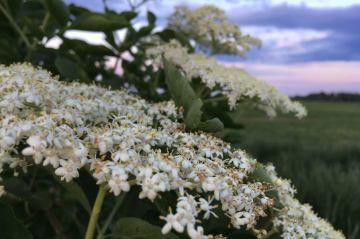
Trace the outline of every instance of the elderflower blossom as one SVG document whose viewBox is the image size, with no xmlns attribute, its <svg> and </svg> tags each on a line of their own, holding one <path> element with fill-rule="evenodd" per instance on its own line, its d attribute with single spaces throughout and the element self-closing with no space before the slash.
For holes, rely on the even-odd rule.
<svg viewBox="0 0 360 239">
<path fill-rule="evenodd" d="M 257 79 L 241 69 L 233 67 L 226 67 L 217 63 L 216 59 L 211 57 L 206 57 L 203 53 L 193 54 L 187 53 L 187 49 L 183 47 L 175 39 L 170 42 L 147 50 L 147 56 L 153 59 L 155 65 L 162 66 L 162 55 L 174 65 L 180 68 L 184 71 L 186 78 L 190 81 L 194 78 L 200 77 L 202 82 L 211 89 L 218 85 L 223 88 L 226 95 L 229 100 L 229 104 L 231 109 L 235 108 L 237 101 L 247 97 L 255 101 L 251 106 L 263 111 L 272 119 L 276 114 L 275 109 L 278 109 L 285 113 L 291 112 L 295 112 L 297 117 L 301 118 L 307 115 L 306 109 L 298 102 L 292 102 L 288 96 L 280 91 L 275 87 Z"/>
<path fill-rule="evenodd" d="M 250 50 L 250 45 L 261 46 L 261 42 L 258 38 L 254 38 L 248 35 L 243 35 L 237 23 L 233 24 L 227 21 L 227 17 L 224 15 L 224 11 L 212 5 L 206 5 L 193 10 L 192 10 L 185 6 L 179 6 L 175 7 L 176 11 L 168 18 L 169 22 L 168 27 L 181 31 L 205 48 L 211 48 L 211 54 L 218 54 L 239 55 L 244 58 L 246 51 Z"/>
<path fill-rule="evenodd" d="M 269 164 L 265 168 L 271 179 L 277 186 L 277 190 L 279 191 L 279 195 L 280 201 L 287 210 L 283 213 L 278 213 L 273 220 L 273 224 L 275 228 L 282 229 L 282 236 L 284 239 L 301 238 L 345 238 L 343 234 L 339 231 L 335 231 L 329 222 L 319 217 L 311 210 L 311 206 L 308 204 L 301 204 L 298 200 L 293 197 L 296 191 L 290 183 L 290 180 L 282 180 L 278 178 L 273 165 Z"/>
<path fill-rule="evenodd" d="M 166 223 L 162 229 L 163 235 L 173 229 L 180 233 L 186 231 L 192 239 L 212 237 L 204 235 L 204 229 L 198 225 L 200 212 L 204 213 L 203 219 L 217 216 L 212 210 L 218 206 L 213 204 L 215 200 L 230 219 L 229 222 L 236 228 L 245 227 L 249 229 L 255 226 L 258 219 L 267 215 L 263 211 L 274 205 L 274 200 L 265 196 L 266 185 L 259 182 L 244 182 L 248 174 L 253 172 L 257 166 L 256 160 L 250 158 L 244 151 L 231 149 L 230 145 L 214 137 L 210 134 L 201 132 L 185 133 L 182 125 L 170 120 L 169 116 L 178 118 L 179 116 L 173 102 L 149 103 L 124 91 L 111 91 L 95 85 L 61 82 L 51 76 L 47 71 L 24 64 L 16 64 L 9 67 L 0 66 L 0 101 L 3 101 L 15 92 L 19 95 L 19 103 L 9 108 L 6 104 L 0 107 L 0 129 L 1 135 L 0 171 L 6 164 L 15 170 L 15 176 L 19 174 L 15 168 L 22 167 L 26 173 L 27 160 L 46 165 L 51 164 L 56 175 L 67 182 L 80 176 L 79 172 L 84 166 L 89 167 L 98 184 L 106 183 L 115 196 L 128 191 L 133 184 L 141 187 L 140 199 L 146 198 L 152 201 L 162 192 L 176 190 L 179 196 L 175 214 L 170 211 L 166 217 L 161 217 Z M 197 192 L 207 192 L 213 195 L 207 200 L 198 195 L 194 196 Z M 155 129 L 151 127 L 154 119 L 158 120 L 160 128 Z M 27 142 L 26 148 L 21 148 L 20 142 Z M 4 188 L 0 187 L 0 196 L 5 193 Z M 165 145 L 169 148 L 165 151 L 160 149 Z M 20 152 L 25 160 L 17 158 Z"/>
</svg>

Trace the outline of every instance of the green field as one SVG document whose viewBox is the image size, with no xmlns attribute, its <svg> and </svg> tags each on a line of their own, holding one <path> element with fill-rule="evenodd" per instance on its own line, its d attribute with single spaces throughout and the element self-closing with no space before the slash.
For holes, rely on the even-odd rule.
<svg viewBox="0 0 360 239">
<path fill-rule="evenodd" d="M 299 120 L 290 114 L 280 114 L 271 121 L 260 112 L 246 111 L 240 116 L 238 121 L 246 127 L 242 131 L 243 141 L 233 146 L 244 149 L 261 162 L 273 162 L 280 176 L 291 179 L 293 183 L 298 190 L 297 197 L 303 203 L 310 203 L 319 216 L 326 218 L 333 224 L 336 229 L 341 229 L 348 238 L 360 238 L 360 215 L 360 133 L 360 104 L 330 103 L 304 103 L 309 112 L 306 118 Z M 233 114 L 236 118 L 237 111 Z"/>
<path fill-rule="evenodd" d="M 295 142 L 312 145 L 317 144 L 334 146 L 354 144 L 360 143 L 360 104 L 330 103 L 308 103 L 304 104 L 308 111 L 308 116 L 299 120 L 291 114 L 280 114 L 271 121 L 266 116 L 259 112 L 247 111 L 241 115 L 240 120 L 246 127 L 244 131 L 244 135 L 245 143 L 261 139 L 269 139 L 274 142 L 283 143 Z"/>
</svg>

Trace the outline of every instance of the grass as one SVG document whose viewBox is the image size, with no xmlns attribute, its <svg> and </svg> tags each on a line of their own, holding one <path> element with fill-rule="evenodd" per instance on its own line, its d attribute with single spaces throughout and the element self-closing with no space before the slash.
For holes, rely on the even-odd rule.
<svg viewBox="0 0 360 239">
<path fill-rule="evenodd" d="M 259 112 L 245 111 L 241 116 L 239 122 L 245 126 L 243 133 L 243 141 L 232 146 L 245 149 L 262 163 L 273 162 L 280 176 L 291 179 L 293 183 L 298 190 L 297 197 L 302 203 L 309 203 L 318 214 L 332 223 L 336 229 L 341 229 L 347 237 L 352 239 L 360 237 L 359 229 L 360 225 L 360 186 L 360 104 L 332 103 L 314 103 L 304 103 L 308 111 L 308 116 L 300 121 L 290 114 L 279 114 L 277 118 L 270 120 L 264 115 Z"/>
</svg>

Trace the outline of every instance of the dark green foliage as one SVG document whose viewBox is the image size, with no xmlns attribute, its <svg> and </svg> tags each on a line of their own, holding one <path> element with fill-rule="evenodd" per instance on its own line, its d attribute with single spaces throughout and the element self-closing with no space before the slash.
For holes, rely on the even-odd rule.
<svg viewBox="0 0 360 239">
<path fill-rule="evenodd" d="M 70 12 L 68 6 L 61 0 L 42 0 L 42 2 L 45 8 L 55 19 L 60 26 L 61 27 L 66 27 L 67 24 L 69 20 L 69 16 Z"/>
<path fill-rule="evenodd" d="M 169 62 L 164 58 L 163 59 L 164 69 L 169 90 L 174 100 L 177 107 L 183 107 L 184 111 L 185 120 L 184 122 L 188 131 L 195 131 L 214 132 L 223 130 L 224 126 L 220 120 L 216 118 L 209 120 L 205 122 L 201 122 L 201 117 L 202 113 L 201 108 L 203 104 L 200 98 L 198 98 L 187 79 Z"/>
<path fill-rule="evenodd" d="M 113 238 L 125 237 L 126 238 L 149 239 L 180 239 L 174 233 L 170 232 L 164 236 L 161 232 L 161 227 L 155 226 L 145 221 L 138 218 L 125 217 L 120 219 L 115 223 L 113 233 Z"/>
<path fill-rule="evenodd" d="M 31 239 L 33 238 L 32 234 L 28 231 L 26 227 L 21 221 L 17 219 L 13 210 L 11 206 L 9 205 L 0 203 L 0 224 L 1 238 L 12 239 Z"/>
<path fill-rule="evenodd" d="M 270 177 L 266 172 L 264 166 L 260 164 L 258 164 L 258 166 L 256 170 L 252 173 L 248 175 L 248 177 L 246 181 L 251 182 L 257 181 L 261 182 L 265 182 L 270 183 L 270 185 L 274 187 L 274 185 Z M 278 191 L 276 190 L 272 190 L 270 191 L 265 193 L 267 197 L 276 199 L 274 205 L 276 207 L 282 209 L 283 207 L 283 206 L 279 201 Z"/>
</svg>

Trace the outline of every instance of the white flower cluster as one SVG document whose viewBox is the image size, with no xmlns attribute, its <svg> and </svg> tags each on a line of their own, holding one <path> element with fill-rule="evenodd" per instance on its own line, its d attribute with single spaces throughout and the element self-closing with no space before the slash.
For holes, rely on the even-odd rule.
<svg viewBox="0 0 360 239">
<path fill-rule="evenodd" d="M 131 186 L 137 184 L 143 189 L 138 198 L 154 199 L 162 192 L 175 190 L 179 195 L 175 214 L 171 212 L 165 217 L 160 217 L 167 222 L 161 231 L 165 234 L 172 229 L 182 233 L 186 229 L 191 239 L 208 238 L 201 226 L 195 227 L 199 216 L 208 219 L 212 215 L 217 217 L 212 210 L 218 206 L 212 204 L 214 199 L 221 203 L 222 210 L 226 211 L 232 225 L 237 229 L 245 225 L 248 229 L 254 226 L 259 216 L 266 216 L 264 210 L 274 205 L 274 199 L 266 198 L 265 191 L 269 186 L 260 182 L 246 183 L 242 180 L 257 167 L 256 160 L 250 159 L 242 150 L 231 150 L 231 146 L 207 133 L 184 133 L 182 125 L 171 120 L 179 116 L 172 101 L 155 104 L 151 104 L 124 91 L 112 91 L 93 85 L 61 82 L 51 77 L 49 73 L 40 69 L 35 69 L 29 65 L 16 64 L 9 67 L 0 66 L 0 148 L 0 170 L 7 165 L 15 170 L 22 167 L 24 173 L 31 162 L 46 165 L 51 164 L 55 169 L 55 173 L 68 182 L 79 176 L 79 170 L 84 166 L 91 169 L 98 184 L 107 183 L 113 193 L 118 196 L 122 191 L 129 191 Z M 214 195 L 206 199 L 194 194 L 193 188 L 198 192 L 209 192 Z M 158 122 L 158 129 L 150 127 Z M 5 191 L 0 187 L 0 197 Z M 160 151 L 166 146 L 168 151 Z"/>
<path fill-rule="evenodd" d="M 179 6 L 175 7 L 176 11 L 168 18 L 169 22 L 168 27 L 180 30 L 197 43 L 207 48 L 211 48 L 211 54 L 217 54 L 239 55 L 244 58 L 246 51 L 250 50 L 250 45 L 261 46 L 261 42 L 258 38 L 254 38 L 248 35 L 243 35 L 237 23 L 235 24 L 228 22 L 223 10 L 211 5 L 206 5 L 193 10 L 192 10 L 185 6 Z"/>
<path fill-rule="evenodd" d="M 277 177 L 274 166 L 270 164 L 265 168 L 273 182 L 279 182 L 277 189 L 279 193 L 280 202 L 284 205 L 286 212 L 277 214 L 273 221 L 273 226 L 282 231 L 282 236 L 284 239 L 303 238 L 346 238 L 340 231 L 335 231 L 331 224 L 319 217 L 311 210 L 311 206 L 307 204 L 301 204 L 298 200 L 293 197 L 296 191 L 289 180 L 282 180 Z"/>
<path fill-rule="evenodd" d="M 148 49 L 146 53 L 148 57 L 154 59 L 154 64 L 158 66 L 162 66 L 162 55 L 173 64 L 180 68 L 184 71 L 186 78 L 190 81 L 194 78 L 200 77 L 203 83 L 211 89 L 217 85 L 219 85 L 224 89 L 229 100 L 230 108 L 234 108 L 237 101 L 247 97 L 256 101 L 257 105 L 262 104 L 266 107 L 257 107 L 258 109 L 263 110 L 267 113 L 269 117 L 273 117 L 276 113 L 274 109 L 278 109 L 285 113 L 290 111 L 295 112 L 297 117 L 301 118 L 307 115 L 306 109 L 298 102 L 292 102 L 288 96 L 277 89 L 277 88 L 257 79 L 241 69 L 233 67 L 226 67 L 217 63 L 216 58 L 208 57 L 201 53 L 195 54 L 188 54 L 186 48 L 181 46 L 175 39 L 170 42 L 163 45 Z"/>
</svg>

